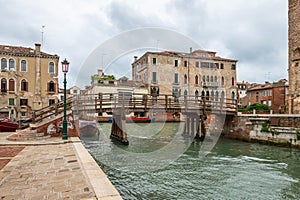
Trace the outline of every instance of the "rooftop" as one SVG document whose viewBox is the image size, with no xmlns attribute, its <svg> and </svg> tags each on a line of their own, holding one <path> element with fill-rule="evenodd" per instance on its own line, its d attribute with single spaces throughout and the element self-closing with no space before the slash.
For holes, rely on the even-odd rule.
<svg viewBox="0 0 300 200">
<path fill-rule="evenodd" d="M 15 56 L 24 56 L 33 57 L 37 55 L 36 53 L 36 49 L 33 49 L 29 47 L 14 46 L 6 45 L 0 45 L 0 54 Z M 41 57 L 50 57 L 59 58 L 57 54 L 52 55 L 41 51 L 40 54 Z"/>
</svg>

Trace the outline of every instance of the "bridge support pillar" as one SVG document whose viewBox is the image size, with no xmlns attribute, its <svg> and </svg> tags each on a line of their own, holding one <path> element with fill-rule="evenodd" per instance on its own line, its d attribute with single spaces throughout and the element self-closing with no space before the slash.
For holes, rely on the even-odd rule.
<svg viewBox="0 0 300 200">
<path fill-rule="evenodd" d="M 122 112 L 120 113 L 115 113 L 113 114 L 113 118 L 111 132 L 110 138 L 117 141 L 122 143 L 123 144 L 127 145 L 129 144 L 129 140 L 128 142 L 125 126 L 125 117 L 123 113 Z"/>
</svg>

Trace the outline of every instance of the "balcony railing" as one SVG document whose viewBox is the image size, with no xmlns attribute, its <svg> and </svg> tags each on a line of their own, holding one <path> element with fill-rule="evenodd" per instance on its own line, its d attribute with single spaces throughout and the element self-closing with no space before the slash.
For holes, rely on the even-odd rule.
<svg viewBox="0 0 300 200">
<path fill-rule="evenodd" d="M 204 87 L 218 87 L 221 85 L 217 82 L 203 82 L 202 85 Z"/>
</svg>

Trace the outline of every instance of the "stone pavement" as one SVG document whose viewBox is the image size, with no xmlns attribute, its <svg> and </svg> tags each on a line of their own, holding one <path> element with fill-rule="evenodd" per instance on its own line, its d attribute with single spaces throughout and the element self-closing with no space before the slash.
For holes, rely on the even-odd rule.
<svg viewBox="0 0 300 200">
<path fill-rule="evenodd" d="M 83 146 L 78 138 L 70 138 L 66 141 L 56 138 L 52 138 L 42 141 L 31 141 L 21 142 L 7 141 L 3 138 L 5 134 L 0 133 L 0 146 L 7 145 L 11 146 L 16 145 L 26 147 L 14 157 L 10 158 L 11 160 L 0 172 L 0 199 L 35 199 L 39 200 L 44 199 L 122 199 L 118 192 L 110 182 L 106 176 Z"/>
</svg>

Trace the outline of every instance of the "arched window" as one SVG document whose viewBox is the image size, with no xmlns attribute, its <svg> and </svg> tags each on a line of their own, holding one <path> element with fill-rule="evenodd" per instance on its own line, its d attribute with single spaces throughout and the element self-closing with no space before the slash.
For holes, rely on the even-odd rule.
<svg viewBox="0 0 300 200">
<path fill-rule="evenodd" d="M 7 80 L 4 78 L 2 78 L 1 81 L 1 92 L 7 92 Z"/>
<path fill-rule="evenodd" d="M 55 73 L 54 62 L 50 62 L 48 68 L 48 72 L 51 73 Z"/>
<path fill-rule="evenodd" d="M 231 94 L 231 98 L 233 105 L 235 102 L 235 92 L 233 90 Z"/>
<path fill-rule="evenodd" d="M 185 73 L 184 78 L 184 84 L 187 84 L 187 75 Z"/>
<path fill-rule="evenodd" d="M 214 79 L 212 75 L 210 78 L 210 82 L 214 82 Z"/>
<path fill-rule="evenodd" d="M 15 69 L 15 63 L 14 59 L 9 59 L 9 69 L 10 71 L 14 71 Z"/>
<path fill-rule="evenodd" d="M 205 75 L 203 75 L 202 80 L 203 78 L 203 83 L 206 82 Z"/>
<path fill-rule="evenodd" d="M 28 91 L 28 83 L 24 78 L 21 82 L 21 91 Z"/>
<path fill-rule="evenodd" d="M 236 85 L 235 84 L 235 81 L 233 76 L 232 78 L 232 86 Z"/>
<path fill-rule="evenodd" d="M 55 92 L 55 83 L 52 81 L 51 80 L 48 84 L 48 92 Z"/>
<path fill-rule="evenodd" d="M 195 78 L 195 84 L 198 85 L 199 84 L 198 75 L 196 75 Z"/>
<path fill-rule="evenodd" d="M 214 77 L 214 78 L 214 79 L 217 84 L 218 80 L 217 76 Z"/>
<path fill-rule="evenodd" d="M 224 78 L 222 75 L 221 81 L 221 85 L 224 86 L 225 83 Z"/>
<path fill-rule="evenodd" d="M 187 96 L 188 93 L 186 89 L 184 92 L 184 96 Z"/>
<path fill-rule="evenodd" d="M 27 65 L 26 60 L 22 60 L 21 63 L 21 72 L 26 72 L 27 70 Z"/>
<path fill-rule="evenodd" d="M 205 96 L 205 92 L 203 90 L 201 93 L 201 99 L 204 100 Z"/>
<path fill-rule="evenodd" d="M 6 58 L 2 58 L 1 61 L 1 70 L 7 70 L 7 59 Z"/>
<path fill-rule="evenodd" d="M 221 102 L 224 102 L 225 95 L 224 91 L 222 91 L 221 96 Z"/>
<path fill-rule="evenodd" d="M 208 75 L 206 78 L 207 83 L 208 81 L 209 83 L 209 79 L 210 79 Z"/>
<path fill-rule="evenodd" d="M 209 100 L 209 95 L 210 97 L 209 91 L 206 91 L 206 100 Z"/>
<path fill-rule="evenodd" d="M 9 82 L 9 90 L 10 92 L 14 92 L 15 90 L 15 83 L 14 79 L 10 79 Z"/>
<path fill-rule="evenodd" d="M 214 101 L 214 91 L 212 91 L 211 94 L 211 100 Z"/>
<path fill-rule="evenodd" d="M 220 92 L 216 91 L 215 96 L 215 101 L 219 101 L 219 93 Z"/>
<path fill-rule="evenodd" d="M 197 89 L 195 92 L 195 99 L 198 99 L 199 93 Z"/>
</svg>

